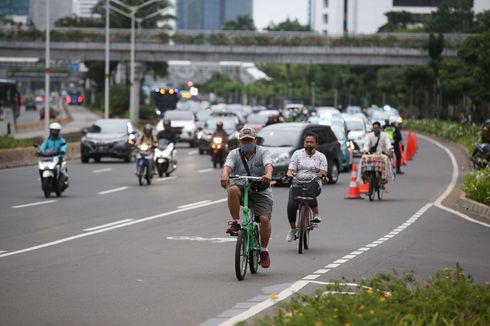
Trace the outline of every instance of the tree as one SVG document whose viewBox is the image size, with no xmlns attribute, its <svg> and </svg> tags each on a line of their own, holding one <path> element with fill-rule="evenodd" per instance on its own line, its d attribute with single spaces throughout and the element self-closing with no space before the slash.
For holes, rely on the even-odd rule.
<svg viewBox="0 0 490 326">
<path fill-rule="evenodd" d="M 400 30 L 404 30 L 407 29 L 408 25 L 415 23 L 414 14 L 406 11 L 394 12 L 386 12 L 385 15 L 389 21 L 385 25 L 381 26 L 378 30 L 378 32 L 396 32 Z"/>
<path fill-rule="evenodd" d="M 99 17 L 78 17 L 74 15 L 75 16 L 61 18 L 55 22 L 55 26 L 58 27 L 92 27 L 96 28 L 96 27 L 100 28 L 105 26 L 105 21 L 104 21 Z"/>
<path fill-rule="evenodd" d="M 245 15 L 241 16 L 237 16 L 236 20 L 227 21 L 222 25 L 222 29 L 225 30 L 244 30 L 255 31 L 256 29 L 253 19 L 248 15 Z"/>
<path fill-rule="evenodd" d="M 490 10 L 486 10 L 486 11 L 480 13 L 476 15 L 475 25 L 475 29 L 474 32 L 478 33 L 490 30 Z"/>
<path fill-rule="evenodd" d="M 442 0 L 437 11 L 431 13 L 431 17 L 426 24 L 426 30 L 431 33 L 454 33 L 458 32 L 463 33 L 471 33 L 474 29 L 474 12 L 472 11 L 471 2 L 467 0 Z"/>
<path fill-rule="evenodd" d="M 311 31 L 310 27 L 307 25 L 301 25 L 298 20 L 299 19 L 290 20 L 289 17 L 285 21 L 280 23 L 276 25 L 275 24 L 271 22 L 268 27 L 265 28 L 265 30 L 272 31 Z"/>
</svg>

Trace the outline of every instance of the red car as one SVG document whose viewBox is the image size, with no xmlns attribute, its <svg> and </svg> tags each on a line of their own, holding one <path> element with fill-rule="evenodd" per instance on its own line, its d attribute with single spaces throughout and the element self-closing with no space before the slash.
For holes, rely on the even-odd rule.
<svg viewBox="0 0 490 326">
<path fill-rule="evenodd" d="M 56 108 L 54 107 L 50 107 L 49 113 L 50 119 L 56 119 L 58 112 Z M 40 114 L 40 120 L 44 120 L 45 118 L 45 112 L 44 107 L 42 107 L 39 112 Z"/>
</svg>

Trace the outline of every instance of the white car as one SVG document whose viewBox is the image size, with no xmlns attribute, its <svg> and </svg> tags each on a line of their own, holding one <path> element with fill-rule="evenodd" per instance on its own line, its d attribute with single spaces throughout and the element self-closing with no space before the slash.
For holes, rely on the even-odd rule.
<svg viewBox="0 0 490 326">
<path fill-rule="evenodd" d="M 367 136 L 367 130 L 366 125 L 364 121 L 361 117 L 344 115 L 343 117 L 345 121 L 347 127 L 348 133 L 348 139 L 352 141 L 355 145 L 354 153 L 357 156 L 361 154 L 364 145 L 366 134 Z"/>
<path fill-rule="evenodd" d="M 196 119 L 193 112 L 189 111 L 179 110 L 169 110 L 165 112 L 164 120 L 170 120 L 172 129 L 176 132 L 179 138 L 179 141 L 189 143 L 190 147 L 194 147 L 198 144 L 197 135 L 197 126 Z M 160 120 L 156 128 L 157 133 L 163 129 L 163 120 Z"/>
</svg>

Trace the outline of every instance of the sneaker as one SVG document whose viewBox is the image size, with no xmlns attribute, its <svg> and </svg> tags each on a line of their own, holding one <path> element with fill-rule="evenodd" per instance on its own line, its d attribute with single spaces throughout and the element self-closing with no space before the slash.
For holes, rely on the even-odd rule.
<svg viewBox="0 0 490 326">
<path fill-rule="evenodd" d="M 229 235 L 234 236 L 238 235 L 238 231 L 240 230 L 240 224 L 236 221 L 231 221 L 233 222 L 229 222 L 230 227 L 226 230 L 226 233 L 231 234 Z"/>
<path fill-rule="evenodd" d="M 314 215 L 312 222 L 315 223 L 321 223 L 322 219 L 320 215 L 318 214 L 316 215 Z"/>
<path fill-rule="evenodd" d="M 268 251 L 262 250 L 260 253 L 260 265 L 264 268 L 269 268 L 271 263 Z"/>
<path fill-rule="evenodd" d="M 406 174 L 402 171 L 397 171 L 396 174 L 399 175 L 403 175 Z"/>
<path fill-rule="evenodd" d="M 291 242 L 297 239 L 297 229 L 290 229 L 287 235 L 286 240 L 287 242 Z"/>
</svg>

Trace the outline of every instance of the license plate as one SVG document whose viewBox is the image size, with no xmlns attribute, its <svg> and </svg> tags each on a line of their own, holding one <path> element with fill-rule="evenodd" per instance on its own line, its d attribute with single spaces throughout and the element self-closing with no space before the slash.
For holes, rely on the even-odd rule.
<svg viewBox="0 0 490 326">
<path fill-rule="evenodd" d="M 106 146 L 99 146 L 98 149 L 99 152 L 106 152 L 108 149 L 108 147 Z"/>
<path fill-rule="evenodd" d="M 159 163 L 164 163 L 165 160 L 162 158 L 158 158 L 157 161 Z"/>
</svg>

